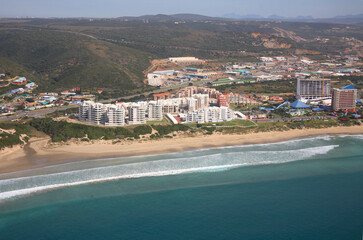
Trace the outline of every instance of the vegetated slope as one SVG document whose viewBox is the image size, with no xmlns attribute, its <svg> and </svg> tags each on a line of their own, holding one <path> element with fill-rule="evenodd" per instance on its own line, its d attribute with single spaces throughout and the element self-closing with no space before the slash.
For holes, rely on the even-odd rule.
<svg viewBox="0 0 363 240">
<path fill-rule="evenodd" d="M 90 28 L 91 23 L 81 22 L 77 23 L 77 27 L 73 26 L 73 29 L 96 36 L 101 39 L 110 40 L 121 45 L 149 52 L 161 58 L 172 56 L 186 56 L 190 55 L 202 58 L 212 58 L 242 57 L 248 55 L 263 54 L 267 54 L 272 51 L 278 54 L 282 52 L 286 49 L 283 45 L 291 47 L 296 43 L 290 39 L 277 36 L 269 35 L 271 41 L 277 43 L 272 47 L 265 47 L 263 39 L 256 38 L 251 34 L 259 31 L 267 34 L 271 34 L 275 32 L 271 27 L 264 28 L 263 23 L 249 22 L 225 22 L 221 21 L 203 22 L 184 22 L 180 23 L 172 21 L 155 21 L 144 23 L 141 21 L 125 22 L 119 21 L 117 28 L 113 20 L 109 22 L 103 22 L 103 27 L 101 27 L 101 22 L 97 23 L 98 28 Z M 113 27 L 107 27 L 109 23 Z"/>
<path fill-rule="evenodd" d="M 271 21 L 227 21 L 215 19 L 196 20 L 183 20 L 183 16 L 169 16 L 159 15 L 145 19 L 138 18 L 126 20 L 126 18 L 116 19 L 24 19 L 0 20 L 0 71 L 17 72 L 28 72 L 28 76 L 37 78 L 36 82 L 44 89 L 54 89 L 70 87 L 98 88 L 111 89 L 119 88 L 125 91 L 132 89 L 140 88 L 143 84 L 143 70 L 147 69 L 150 64 L 150 59 L 178 56 L 193 56 L 201 58 L 234 61 L 257 61 L 256 56 L 269 55 L 299 55 L 308 54 L 314 59 L 325 54 L 355 54 L 362 50 L 363 33 L 363 27 L 321 23 L 302 23 Z M 200 16 L 191 16 L 196 19 Z"/>
<path fill-rule="evenodd" d="M 149 55 L 137 50 L 101 41 L 77 34 L 50 30 L 39 29 L 37 30 L 0 30 L 0 70 L 5 71 L 14 75 L 24 75 L 39 84 L 41 89 L 63 89 L 69 87 L 98 88 L 110 89 L 119 88 L 126 91 L 137 88 L 142 85 L 143 76 L 142 71 L 149 66 Z"/>
<path fill-rule="evenodd" d="M 91 21 L 87 19 L 45 20 L 34 19 L 26 24 L 30 26 L 41 26 L 56 29 L 65 29 L 94 36 L 102 40 L 148 52 L 160 58 L 171 56 L 186 56 L 191 55 L 203 58 L 241 58 L 245 56 L 291 54 L 354 54 L 360 51 L 359 47 L 363 38 L 361 26 L 321 23 L 290 22 L 272 21 L 238 21 L 213 19 L 209 20 L 181 20 L 167 15 L 158 15 L 154 16 L 145 16 L 136 18 L 104 19 L 95 19 Z"/>
</svg>

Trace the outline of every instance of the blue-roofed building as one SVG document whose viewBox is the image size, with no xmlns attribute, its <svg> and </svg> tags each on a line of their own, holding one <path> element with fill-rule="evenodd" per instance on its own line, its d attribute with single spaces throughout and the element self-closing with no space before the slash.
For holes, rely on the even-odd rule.
<svg viewBox="0 0 363 240">
<path fill-rule="evenodd" d="M 198 72 L 200 70 L 197 68 L 183 68 L 182 71 L 194 72 Z"/>
<path fill-rule="evenodd" d="M 305 109 L 310 108 L 308 105 L 298 100 L 296 101 L 290 105 L 290 107 L 300 109 Z"/>
<path fill-rule="evenodd" d="M 351 84 L 344 87 L 339 88 L 345 90 L 356 89 L 353 84 Z"/>
<path fill-rule="evenodd" d="M 259 109 L 259 110 L 264 111 L 271 112 L 269 111 L 273 111 L 276 109 L 274 108 L 268 108 L 260 106 Z"/>
<path fill-rule="evenodd" d="M 19 85 L 26 84 L 26 80 L 27 81 L 25 77 L 21 77 L 16 79 L 12 82 L 12 84 L 17 85 Z"/>
<path fill-rule="evenodd" d="M 24 86 L 27 88 L 33 88 L 37 85 L 33 82 L 29 82 L 31 83 L 28 83 Z"/>
</svg>

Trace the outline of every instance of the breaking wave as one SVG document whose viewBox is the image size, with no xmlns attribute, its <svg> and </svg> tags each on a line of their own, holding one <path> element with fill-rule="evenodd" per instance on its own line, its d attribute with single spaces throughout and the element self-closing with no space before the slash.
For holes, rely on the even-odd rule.
<svg viewBox="0 0 363 240">
<path fill-rule="evenodd" d="M 313 147 L 301 149 L 277 151 L 250 151 L 242 150 L 238 152 L 217 153 L 209 155 L 192 157 L 185 157 L 133 163 L 79 170 L 48 174 L 43 175 L 0 180 L 0 202 L 52 189 L 113 180 L 148 177 L 162 176 L 184 174 L 200 172 L 209 172 L 222 171 L 234 168 L 257 165 L 278 164 L 307 159 L 320 154 L 326 154 L 340 145 L 330 145 L 328 146 Z"/>
</svg>

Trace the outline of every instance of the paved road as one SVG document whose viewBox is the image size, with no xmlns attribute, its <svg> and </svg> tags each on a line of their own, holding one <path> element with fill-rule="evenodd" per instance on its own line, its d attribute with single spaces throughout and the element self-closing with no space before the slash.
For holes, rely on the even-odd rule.
<svg viewBox="0 0 363 240">
<path fill-rule="evenodd" d="M 330 119 L 334 119 L 337 117 L 329 116 L 324 116 L 322 117 L 297 117 L 293 118 L 275 119 L 253 119 L 252 121 L 259 123 L 264 122 L 281 122 L 286 121 L 284 122 L 295 121 L 299 121 L 316 120 L 322 120 L 326 119 L 326 120 Z"/>
<path fill-rule="evenodd" d="M 56 107 L 52 108 L 48 108 L 31 111 L 18 111 L 13 115 L 0 117 L 0 121 L 12 120 L 21 118 L 26 117 L 32 117 L 37 118 L 41 117 L 46 114 L 52 113 L 59 110 L 64 110 L 72 108 L 76 108 L 79 106 L 77 105 L 67 105 L 69 106 Z"/>
<path fill-rule="evenodd" d="M 32 117 L 37 118 L 42 117 L 46 114 L 52 113 L 59 110 L 64 110 L 73 108 L 77 108 L 79 106 L 76 104 L 72 104 L 74 105 L 71 105 L 59 107 L 48 108 L 31 111 L 18 111 L 13 114 L 14 115 L 0 117 L 0 123 L 1 121 L 12 120 L 22 118 L 27 116 L 28 117 Z M 151 91 L 139 94 L 136 94 L 128 96 L 100 101 L 102 103 L 108 103 L 116 101 L 123 99 L 129 99 L 143 95 L 147 96 L 147 95 L 156 93 L 165 92 L 166 92 L 170 90 L 175 89 L 186 87 L 188 84 L 181 84 L 183 85 L 170 86 L 170 87 L 158 89 Z"/>
</svg>

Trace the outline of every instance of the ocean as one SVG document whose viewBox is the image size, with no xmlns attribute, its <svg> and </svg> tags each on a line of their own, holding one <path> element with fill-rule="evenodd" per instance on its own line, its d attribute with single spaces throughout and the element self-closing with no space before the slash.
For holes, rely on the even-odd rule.
<svg viewBox="0 0 363 240">
<path fill-rule="evenodd" d="M 0 175 L 0 239 L 8 240 L 15 239 L 162 239 L 281 239 L 362 239 L 363 221 L 363 135 L 341 135 L 337 136 L 321 136 L 276 143 L 242 146 L 225 147 L 147 156 L 93 160 L 66 164 L 39 169 Z"/>
</svg>

